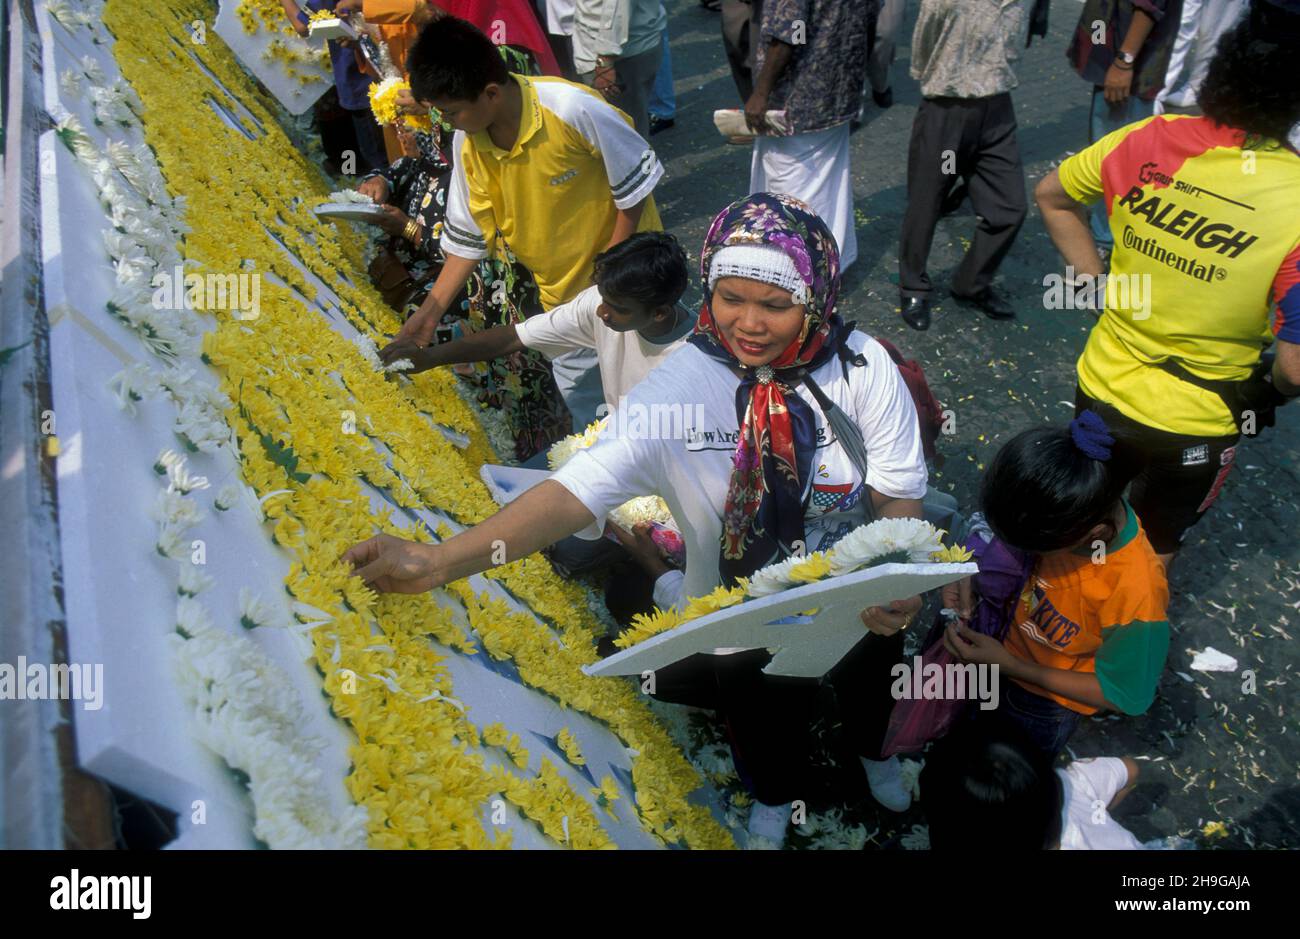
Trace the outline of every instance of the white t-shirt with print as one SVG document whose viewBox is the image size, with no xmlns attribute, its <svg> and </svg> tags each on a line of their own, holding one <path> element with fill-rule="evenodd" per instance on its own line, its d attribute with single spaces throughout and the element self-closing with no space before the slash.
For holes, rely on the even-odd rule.
<svg viewBox="0 0 1300 939">
<path fill-rule="evenodd" d="M 655 600 L 663 608 L 712 591 L 721 582 L 718 566 L 723 513 L 739 431 L 735 403 L 739 375 L 688 343 L 674 352 L 628 394 L 595 445 L 579 453 L 553 475 L 599 520 L 579 536 L 598 538 L 606 514 L 630 498 L 657 494 L 664 499 L 682 530 L 687 562 L 684 577 L 665 576 L 657 586 Z M 911 396 L 889 354 L 873 339 L 855 331 L 847 341 L 848 348 L 865 356 L 865 367 L 849 366 L 846 380 L 839 357 L 830 358 L 811 375 L 828 398 L 856 420 L 863 434 L 868 460 L 867 485 L 889 498 L 922 499 L 928 479 L 917 415 Z M 807 551 L 824 549 L 865 520 L 863 500 L 869 497 L 862 479 L 803 383 L 794 390 L 809 406 L 816 420 L 817 448 L 813 456 L 810 489 L 805 494 Z"/>
<path fill-rule="evenodd" d="M 619 400 L 684 342 L 687 334 L 694 328 L 695 316 L 678 304 L 678 324 L 667 334 L 654 340 L 646 339 L 634 330 L 619 332 L 605 325 L 595 313 L 603 300 L 596 286 L 584 290 L 572 300 L 556 307 L 548 313 L 534 316 L 516 325 L 518 337 L 524 345 L 551 358 L 582 348 L 595 350 L 605 399 L 611 409 L 616 408 Z"/>
<path fill-rule="evenodd" d="M 1143 846 L 1134 835 L 1113 819 L 1106 808 L 1115 795 L 1129 783 L 1128 770 L 1123 760 L 1116 758 L 1097 758 L 1076 761 L 1056 771 L 1063 785 L 1062 827 L 1060 850 L 1142 850 Z"/>
</svg>

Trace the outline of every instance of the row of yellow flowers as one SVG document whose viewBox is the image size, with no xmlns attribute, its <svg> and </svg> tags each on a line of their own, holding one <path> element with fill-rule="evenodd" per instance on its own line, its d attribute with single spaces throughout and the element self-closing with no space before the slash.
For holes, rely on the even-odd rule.
<svg viewBox="0 0 1300 939">
<path fill-rule="evenodd" d="M 481 652 L 450 609 L 427 597 L 375 596 L 339 560 L 345 548 L 379 529 L 409 535 L 403 510 L 429 508 L 467 526 L 496 510 L 476 471 L 492 454 L 476 418 L 455 392 L 453 376 L 440 369 L 395 383 L 372 371 L 354 347 L 306 305 L 316 300 L 312 277 L 330 285 L 350 323 L 376 340 L 396 330 L 397 321 L 365 282 L 359 237 L 318 222 L 309 209 L 327 194 L 326 181 L 287 139 L 271 110 L 213 30 L 203 45 L 191 43 L 190 23 L 211 16 L 212 5 L 196 0 L 110 0 L 105 16 L 120 69 L 145 102 L 144 130 L 173 193 L 187 196 L 190 227 L 182 252 L 202 273 L 253 269 L 275 276 L 263 282 L 260 316 L 243 322 L 219 311 L 203 348 L 234 405 L 227 416 L 238 437 L 242 476 L 259 494 L 272 536 L 295 557 L 285 586 L 295 598 L 322 611 L 323 624 L 311 632 L 316 662 L 334 713 L 356 732 L 348 791 L 370 814 L 370 843 L 376 847 L 502 847 L 510 840 L 481 821 L 495 794 L 501 793 L 557 841 L 577 847 L 611 846 L 596 814 L 548 762 L 531 778 L 486 765 L 469 744 L 489 744 L 455 698 L 449 674 L 429 638 L 460 652 L 513 659 L 524 681 L 562 703 L 606 723 L 632 751 L 636 809 L 643 824 L 666 841 L 697 847 L 731 846 L 730 835 L 686 796 L 702 783 L 630 683 L 582 676 L 581 666 L 597 660 L 593 642 L 601 629 L 577 586 L 563 582 L 539 556 L 501 566 L 489 575 L 536 614 L 518 613 L 461 582 L 450 586 L 484 648 Z M 203 101 L 221 93 L 191 56 L 209 70 L 248 111 L 238 118 L 253 140 L 229 128 Z M 373 513 L 367 483 L 383 492 L 395 508 Z M 471 445 L 460 451 L 439 431 L 440 426 L 468 436 Z M 606 779 L 598 804 L 609 805 L 617 792 Z M 280 243 L 305 264 L 310 277 L 287 258 Z"/>
</svg>

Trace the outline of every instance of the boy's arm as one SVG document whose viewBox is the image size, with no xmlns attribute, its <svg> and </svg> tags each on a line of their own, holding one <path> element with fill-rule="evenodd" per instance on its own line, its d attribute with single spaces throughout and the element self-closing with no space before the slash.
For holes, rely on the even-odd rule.
<svg viewBox="0 0 1300 939">
<path fill-rule="evenodd" d="M 1133 758 L 1126 756 L 1121 758 L 1128 773 L 1128 778 L 1126 784 L 1118 790 L 1107 805 L 1107 811 L 1113 811 L 1136 786 L 1140 773 L 1139 765 Z"/>
<path fill-rule="evenodd" d="M 439 366 L 490 360 L 510 355 L 525 348 L 513 324 L 506 324 L 466 335 L 453 341 L 425 348 L 412 348 L 403 355 L 403 347 L 395 347 L 389 355 L 395 360 L 404 357 L 410 358 L 414 366 L 407 374 L 424 371 Z"/>
<path fill-rule="evenodd" d="M 1013 656 L 1008 653 L 1008 659 L 1000 668 L 1009 677 L 1019 679 L 1074 701 L 1094 707 L 1120 712 L 1121 708 L 1106 699 L 1099 680 L 1094 673 L 1065 670 L 1042 665 Z"/>
<path fill-rule="evenodd" d="M 1084 274 L 1095 277 L 1104 272 L 1104 266 L 1087 221 L 1087 212 L 1084 204 L 1074 199 L 1062 186 L 1058 169 L 1053 169 L 1035 188 L 1035 197 L 1049 235 L 1066 264 L 1073 267 L 1077 275 Z"/>
<path fill-rule="evenodd" d="M 618 209 L 614 227 L 611 237 L 605 248 L 609 249 L 625 240 L 637 231 L 645 205 L 647 199 L 645 199 L 628 209 Z"/>
</svg>

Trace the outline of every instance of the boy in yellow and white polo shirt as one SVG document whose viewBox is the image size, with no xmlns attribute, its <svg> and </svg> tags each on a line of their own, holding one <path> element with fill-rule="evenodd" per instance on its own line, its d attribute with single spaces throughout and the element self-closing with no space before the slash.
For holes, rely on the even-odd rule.
<svg viewBox="0 0 1300 939">
<path fill-rule="evenodd" d="M 405 356 L 410 342 L 422 347 L 431 342 L 436 324 L 478 262 L 491 254 L 501 238 L 533 275 L 546 311 L 572 299 L 590 284 L 594 256 L 637 231 L 662 229 L 651 193 L 664 171 L 649 144 L 632 129 L 628 118 L 586 87 L 559 79 L 526 77 L 507 72 L 491 41 L 469 23 L 448 16 L 423 28 L 406 62 L 414 98 L 437 111 L 456 131 L 452 147 L 455 164 L 441 244 L 447 260 L 425 302 L 382 353 L 386 360 Z M 557 383 L 578 426 L 589 424 L 602 397 L 593 354 L 570 354 L 552 362 Z"/>
</svg>

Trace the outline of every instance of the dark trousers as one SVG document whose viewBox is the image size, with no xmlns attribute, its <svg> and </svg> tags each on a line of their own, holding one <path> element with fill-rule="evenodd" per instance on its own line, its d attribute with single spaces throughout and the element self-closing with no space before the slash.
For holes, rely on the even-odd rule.
<svg viewBox="0 0 1300 939">
<path fill-rule="evenodd" d="M 975 711 L 977 728 L 1011 725 L 1047 756 L 1054 758 L 1061 753 L 1082 718 L 1081 714 L 1061 705 L 1054 700 L 1024 689 L 1013 681 L 1007 680 L 1001 685 L 999 706 L 991 712 Z"/>
<path fill-rule="evenodd" d="M 868 633 L 822 680 L 765 675 L 761 670 L 772 658 L 764 649 L 722 656 L 698 654 L 655 672 L 656 699 L 714 710 L 724 719 L 738 772 L 750 793 L 759 801 L 774 806 L 800 799 L 812 803 L 826 799 L 828 786 L 842 785 L 846 778 L 865 786 L 864 771 L 853 755 L 877 760 L 894 703 L 890 691 L 892 666 L 902 659 L 903 633 L 887 638 Z M 828 753 L 842 756 L 837 767 L 824 766 Z"/>
<path fill-rule="evenodd" d="M 943 213 L 944 202 L 959 177 L 965 181 L 978 221 L 972 243 L 950 284 L 955 294 L 976 295 L 991 285 L 996 270 L 1008 252 L 1027 214 L 1026 184 L 1016 137 L 1016 121 L 1009 93 L 980 99 L 924 98 L 914 120 L 909 149 L 907 210 L 903 221 L 899 252 L 900 291 L 903 296 L 926 296 L 933 289 L 926 266 L 937 222 Z"/>
<path fill-rule="evenodd" d="M 1121 434 L 1131 449 L 1140 455 L 1141 467 L 1129 487 L 1129 500 L 1154 550 L 1161 555 L 1176 552 L 1190 529 L 1199 522 L 1217 498 L 1234 464 L 1240 434 L 1212 437 L 1175 434 L 1150 427 L 1128 417 L 1109 404 L 1095 400 L 1076 387 L 1076 412 L 1091 409 L 1101 416 L 1113 433 Z"/>
</svg>

